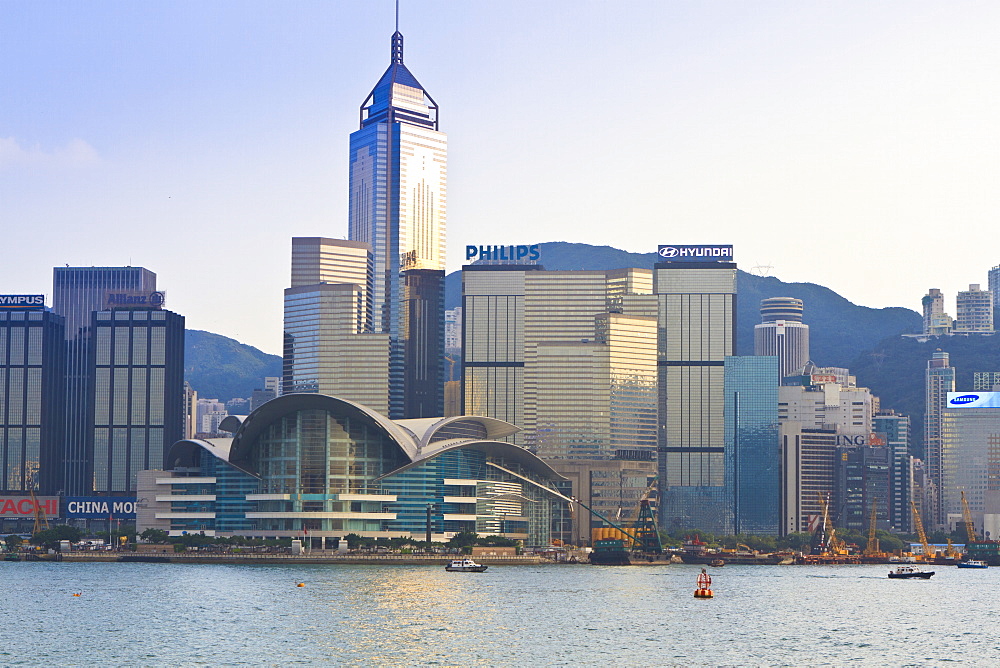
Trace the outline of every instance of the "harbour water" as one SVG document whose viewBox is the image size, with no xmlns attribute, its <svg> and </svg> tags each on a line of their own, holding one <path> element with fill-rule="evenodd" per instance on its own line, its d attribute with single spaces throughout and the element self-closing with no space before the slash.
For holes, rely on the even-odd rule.
<svg viewBox="0 0 1000 668">
<path fill-rule="evenodd" d="M 888 566 L 729 566 L 713 570 L 715 599 L 699 601 L 692 596 L 699 567 L 680 565 L 643 567 L 545 566 L 492 567 L 484 574 L 446 572 L 439 566 L 275 566 L 0 562 L 0 665 L 96 665 L 112 666 L 207 665 L 504 665 L 736 666 L 753 665 L 1000 665 L 997 593 L 1000 589 L 1000 568 L 979 571 L 940 566 L 928 581 L 888 580 Z"/>
</svg>

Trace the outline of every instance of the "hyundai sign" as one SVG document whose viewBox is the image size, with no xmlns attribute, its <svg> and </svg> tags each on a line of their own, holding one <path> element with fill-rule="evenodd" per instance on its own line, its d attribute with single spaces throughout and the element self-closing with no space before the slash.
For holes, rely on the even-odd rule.
<svg viewBox="0 0 1000 668">
<path fill-rule="evenodd" d="M 659 245 L 658 250 L 658 256 L 668 262 L 733 262 L 733 245 Z"/>
<path fill-rule="evenodd" d="M 130 497 L 68 497 L 65 503 L 65 517 L 77 519 L 105 519 L 109 517 L 116 519 L 135 519 L 136 498 Z"/>
<path fill-rule="evenodd" d="M 44 295 L 0 295 L 0 310 L 40 310 L 44 309 Z"/>
<path fill-rule="evenodd" d="M 947 408 L 1000 408 L 1000 392 L 947 392 Z"/>
</svg>

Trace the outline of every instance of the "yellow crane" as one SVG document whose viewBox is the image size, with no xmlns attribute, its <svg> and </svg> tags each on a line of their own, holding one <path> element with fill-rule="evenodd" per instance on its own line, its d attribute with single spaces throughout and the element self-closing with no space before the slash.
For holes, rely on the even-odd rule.
<svg viewBox="0 0 1000 668">
<path fill-rule="evenodd" d="M 910 503 L 918 536 L 923 547 L 923 561 L 932 561 L 936 555 L 934 550 L 931 547 L 928 542 L 920 514 L 914 501 L 912 499 Z"/>
<path fill-rule="evenodd" d="M 971 512 L 964 490 L 961 492 L 961 496 L 963 511 L 963 518 L 967 535 L 968 542 L 973 543 L 977 541 L 977 537 Z"/>
<path fill-rule="evenodd" d="M 872 504 L 869 525 L 868 540 L 864 552 L 865 556 L 878 556 L 881 554 L 879 542 L 876 536 L 877 516 L 877 499 L 873 499 Z"/>
<path fill-rule="evenodd" d="M 848 553 L 845 543 L 836 537 L 836 530 L 831 521 L 828 500 L 821 494 L 817 494 L 823 513 L 823 518 L 824 526 L 827 530 L 828 534 L 829 551 L 831 554 L 844 555 Z"/>
</svg>

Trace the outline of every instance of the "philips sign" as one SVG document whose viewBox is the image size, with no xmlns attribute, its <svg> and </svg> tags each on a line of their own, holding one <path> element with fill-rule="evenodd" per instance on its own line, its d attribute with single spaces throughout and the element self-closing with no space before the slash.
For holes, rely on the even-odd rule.
<svg viewBox="0 0 1000 668">
<path fill-rule="evenodd" d="M 44 308 L 44 295 L 0 295 L 0 310 L 39 310 Z"/>
<path fill-rule="evenodd" d="M 1000 392 L 949 392 L 947 395 L 947 408 L 1000 408 Z"/>
<path fill-rule="evenodd" d="M 658 255 L 665 260 L 671 262 L 733 262 L 733 245 L 659 245 L 658 250 Z"/>
<path fill-rule="evenodd" d="M 71 497 L 66 499 L 66 518 L 97 519 L 112 517 L 118 519 L 135 519 L 136 505 L 136 499 L 129 497 Z"/>
<path fill-rule="evenodd" d="M 466 245 L 466 260 L 497 261 L 519 261 L 523 260 L 531 262 L 536 261 L 540 258 L 540 244 L 531 245 L 506 245 L 480 246 Z"/>
</svg>

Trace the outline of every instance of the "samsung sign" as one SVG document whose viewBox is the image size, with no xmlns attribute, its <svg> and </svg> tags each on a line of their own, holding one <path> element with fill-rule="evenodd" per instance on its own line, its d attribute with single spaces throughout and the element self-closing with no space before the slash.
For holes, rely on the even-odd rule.
<svg viewBox="0 0 1000 668">
<path fill-rule="evenodd" d="M 733 245 L 659 245 L 658 250 L 658 256 L 669 262 L 733 262 Z"/>
<path fill-rule="evenodd" d="M 947 408 L 1000 408 L 1000 392 L 947 392 Z"/>
<path fill-rule="evenodd" d="M 66 499 L 65 514 L 66 518 L 89 519 L 99 519 L 111 517 L 117 519 L 135 519 L 136 505 L 136 499 L 131 497 L 70 497 Z"/>
<path fill-rule="evenodd" d="M 44 308 L 44 295 L 0 295 L 0 310 L 40 310 Z"/>
</svg>

